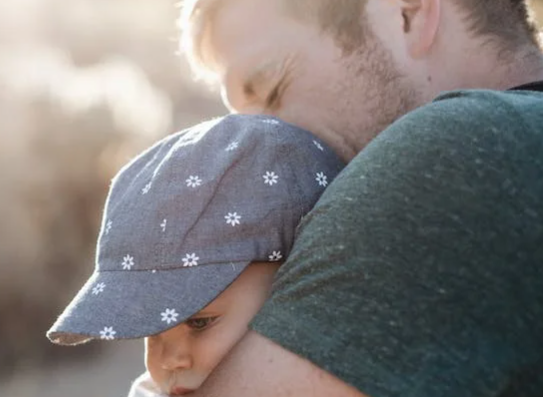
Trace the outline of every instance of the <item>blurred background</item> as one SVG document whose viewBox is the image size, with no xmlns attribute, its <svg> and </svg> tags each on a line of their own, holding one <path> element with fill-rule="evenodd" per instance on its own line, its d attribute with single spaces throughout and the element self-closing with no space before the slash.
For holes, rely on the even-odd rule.
<svg viewBox="0 0 543 397">
<path fill-rule="evenodd" d="M 131 380 L 143 370 L 141 342 L 93 343 L 79 347 L 60 347 L 50 344 L 44 336 L 47 329 L 92 271 L 96 238 L 109 182 L 118 169 L 134 155 L 161 137 L 203 120 L 227 112 L 218 99 L 218 93 L 193 81 L 182 56 L 177 53 L 176 2 L 171 0 L 0 0 L 0 220 L 0 396 L 81 397 L 126 395 Z M 543 21 L 543 0 L 533 0 L 533 6 Z"/>
<path fill-rule="evenodd" d="M 137 153 L 161 137 L 208 118 L 225 113 L 215 91 L 191 81 L 191 75 L 177 50 L 176 20 L 178 11 L 174 0 L 0 0 L 0 220 L 0 396 L 85 397 L 126 395 L 132 378 L 143 371 L 142 342 L 94 343 L 81 347 L 57 347 L 46 341 L 45 332 L 93 269 L 95 243 L 101 219 L 102 208 L 111 178 L 121 166 Z"/>
</svg>

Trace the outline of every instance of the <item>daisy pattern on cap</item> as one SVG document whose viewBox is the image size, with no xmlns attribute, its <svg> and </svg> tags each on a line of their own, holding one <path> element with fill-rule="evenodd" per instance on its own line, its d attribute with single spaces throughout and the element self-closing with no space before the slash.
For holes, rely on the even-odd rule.
<svg viewBox="0 0 543 397">
<path fill-rule="evenodd" d="M 316 181 L 318 182 L 319 186 L 324 186 L 325 188 L 328 184 L 327 176 L 322 172 L 316 174 Z"/>
<path fill-rule="evenodd" d="M 318 142 L 319 141 L 313 140 L 313 142 L 318 149 L 322 151 L 324 151 L 324 150 L 323 146 Z"/>
<path fill-rule="evenodd" d="M 106 224 L 105 230 L 105 234 L 108 235 L 112 227 L 113 222 L 110 220 L 108 220 Z"/>
<path fill-rule="evenodd" d="M 278 183 L 278 175 L 273 172 L 269 172 L 268 170 L 264 176 L 263 174 L 264 183 L 269 185 L 271 186 L 277 183 Z"/>
<path fill-rule="evenodd" d="M 163 322 L 167 322 L 167 324 L 178 321 L 177 320 L 178 314 L 175 309 L 171 309 L 167 308 L 164 312 L 161 313 L 162 319 Z"/>
<path fill-rule="evenodd" d="M 262 122 L 267 124 L 278 125 L 280 124 L 279 121 L 278 121 L 274 119 L 268 118 L 263 120 L 262 121 Z"/>
<path fill-rule="evenodd" d="M 199 257 L 197 257 L 195 253 L 191 253 L 193 254 L 186 254 L 186 256 L 182 259 L 184 268 L 185 267 L 190 267 L 197 266 L 198 264 Z"/>
<path fill-rule="evenodd" d="M 229 214 L 225 216 L 226 222 L 226 223 L 232 225 L 234 228 L 237 224 L 238 226 L 240 223 L 241 216 L 236 213 L 238 212 L 233 212 L 235 213 L 227 213 Z"/>
<path fill-rule="evenodd" d="M 274 262 L 278 261 L 282 259 L 282 255 L 280 251 L 273 251 L 271 255 L 269 255 L 269 260 L 273 262 Z"/>
<path fill-rule="evenodd" d="M 134 265 L 134 259 L 132 256 L 128 255 L 126 255 L 123 259 L 122 266 L 124 271 L 125 270 L 131 270 L 131 269 Z"/>
<path fill-rule="evenodd" d="M 106 285 L 104 284 L 106 283 L 100 283 L 96 285 L 95 285 L 93 289 L 92 288 L 92 293 L 93 295 L 97 295 L 104 291 Z"/>
<path fill-rule="evenodd" d="M 192 187 L 193 188 L 197 187 L 201 185 L 202 181 L 198 176 L 190 176 L 186 181 L 188 187 Z"/>
<path fill-rule="evenodd" d="M 238 142 L 232 142 L 226 149 L 226 151 L 232 151 L 238 148 L 239 145 Z"/>
<path fill-rule="evenodd" d="M 142 194 L 144 195 L 148 193 L 150 191 L 151 187 L 151 183 L 150 182 L 145 185 L 145 186 L 142 190 Z"/>
<path fill-rule="evenodd" d="M 149 330 L 167 329 L 183 323 L 187 318 L 179 302 L 187 303 L 187 291 L 192 292 L 195 306 L 214 299 L 241 273 L 248 263 L 262 260 L 279 267 L 288 257 L 297 225 L 316 201 L 344 165 L 319 137 L 272 117 L 232 115 L 225 118 L 224 127 L 196 128 L 174 135 L 154 144 L 128 163 L 112 180 L 100 226 L 95 272 L 62 315 L 48 334 L 60 343 L 71 343 L 88 337 L 110 341 L 145 337 Z M 151 308 L 150 316 L 130 316 L 127 309 L 132 292 L 124 288 L 117 288 L 106 276 L 134 278 L 141 290 L 137 306 Z M 246 244 L 247 234 L 264 229 L 253 244 Z M 195 281 L 201 278 L 211 279 L 210 284 L 193 291 Z M 172 283 L 171 273 L 180 273 L 176 288 L 167 288 Z M 81 339 L 69 336 L 74 330 L 84 333 Z M 92 313 L 103 313 L 102 320 Z M 149 287 L 158 288 L 155 294 Z"/>
<path fill-rule="evenodd" d="M 104 327 L 104 329 L 100 331 L 100 338 L 104 340 L 111 340 L 115 339 L 116 331 L 113 330 L 113 327 Z"/>
</svg>

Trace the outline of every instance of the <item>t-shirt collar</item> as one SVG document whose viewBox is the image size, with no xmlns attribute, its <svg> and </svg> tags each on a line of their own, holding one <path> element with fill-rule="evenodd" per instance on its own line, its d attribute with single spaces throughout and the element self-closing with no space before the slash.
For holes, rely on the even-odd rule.
<svg viewBox="0 0 543 397">
<path fill-rule="evenodd" d="M 525 84 L 515 87 L 514 87 L 509 90 L 522 90 L 535 91 L 539 91 L 543 92 L 543 79 L 542 81 L 538 81 Z"/>
</svg>

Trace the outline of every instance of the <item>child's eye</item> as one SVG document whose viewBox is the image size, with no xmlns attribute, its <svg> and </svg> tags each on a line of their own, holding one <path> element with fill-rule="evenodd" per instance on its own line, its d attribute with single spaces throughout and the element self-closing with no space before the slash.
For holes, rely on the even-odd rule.
<svg viewBox="0 0 543 397">
<path fill-rule="evenodd" d="M 197 331 L 200 331 L 205 329 L 212 324 L 218 319 L 218 316 L 214 317 L 206 317 L 189 319 L 185 321 L 185 324 L 190 328 Z"/>
</svg>

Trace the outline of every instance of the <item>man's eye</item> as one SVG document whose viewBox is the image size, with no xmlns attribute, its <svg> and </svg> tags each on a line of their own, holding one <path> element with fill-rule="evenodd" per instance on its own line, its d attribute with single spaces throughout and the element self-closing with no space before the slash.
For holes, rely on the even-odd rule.
<svg viewBox="0 0 543 397">
<path fill-rule="evenodd" d="M 245 97 L 251 98 L 255 96 L 255 90 L 253 84 L 249 83 L 245 83 L 243 86 L 243 93 Z"/>
<path fill-rule="evenodd" d="M 278 101 L 279 97 L 280 87 L 278 86 L 276 86 L 269 94 L 266 99 L 266 105 L 268 108 L 273 106 Z"/>
<path fill-rule="evenodd" d="M 188 327 L 194 330 L 200 331 L 205 329 L 212 324 L 219 318 L 217 317 L 201 317 L 203 318 L 198 318 L 190 319 L 186 320 L 185 323 Z"/>
</svg>

